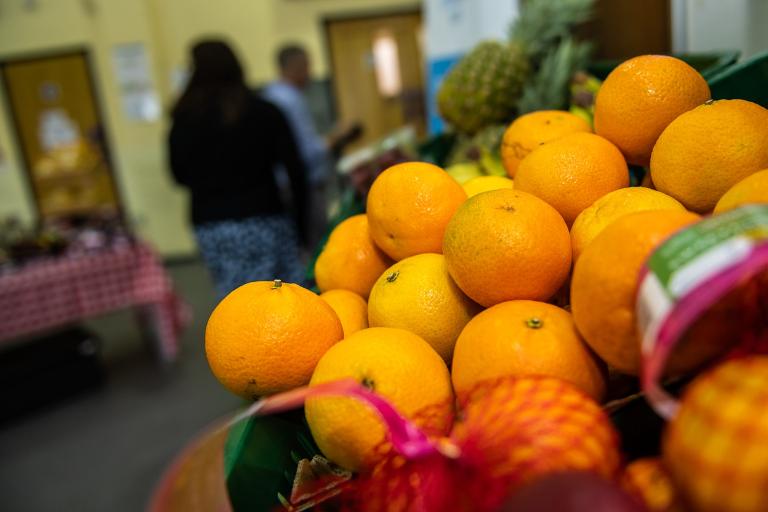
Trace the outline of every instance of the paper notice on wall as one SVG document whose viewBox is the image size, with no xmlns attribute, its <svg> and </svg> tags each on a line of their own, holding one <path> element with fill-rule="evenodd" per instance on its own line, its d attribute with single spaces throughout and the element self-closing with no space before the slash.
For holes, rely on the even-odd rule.
<svg viewBox="0 0 768 512">
<path fill-rule="evenodd" d="M 115 45 L 112 52 L 113 66 L 120 94 L 123 111 L 127 118 L 131 120 L 149 122 L 156 121 L 160 115 L 160 102 L 151 77 L 150 67 L 145 45 L 140 42 Z"/>
</svg>

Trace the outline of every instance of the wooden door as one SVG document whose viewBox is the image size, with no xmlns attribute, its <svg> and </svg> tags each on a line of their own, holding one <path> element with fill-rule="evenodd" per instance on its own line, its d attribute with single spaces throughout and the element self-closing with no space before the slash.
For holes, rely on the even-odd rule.
<svg viewBox="0 0 768 512">
<path fill-rule="evenodd" d="M 338 115 L 341 121 L 360 121 L 364 126 L 364 135 L 356 146 L 373 142 L 406 125 L 412 125 L 419 135 L 425 133 L 424 74 L 421 41 L 422 22 L 420 12 L 326 21 L 326 29 L 332 64 L 332 79 Z"/>
<path fill-rule="evenodd" d="M 2 68 L 5 87 L 20 146 L 41 218 L 93 213 L 119 213 L 118 197 L 110 166 L 104 134 L 85 53 L 72 54 L 5 63 Z"/>
<path fill-rule="evenodd" d="M 584 27 L 580 34 L 596 42 L 595 57 L 599 59 L 624 59 L 644 54 L 668 54 L 671 49 L 671 23 L 670 0 L 595 0 L 595 18 Z"/>
</svg>

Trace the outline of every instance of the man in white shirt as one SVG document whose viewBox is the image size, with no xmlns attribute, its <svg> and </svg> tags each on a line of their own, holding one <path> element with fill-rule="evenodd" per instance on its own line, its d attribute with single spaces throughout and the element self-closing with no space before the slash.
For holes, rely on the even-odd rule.
<svg viewBox="0 0 768 512">
<path fill-rule="evenodd" d="M 360 134 L 360 126 L 356 125 L 335 130 L 327 136 L 322 136 L 318 133 L 304 93 L 310 82 L 310 63 L 306 51 L 298 45 L 286 45 L 278 51 L 277 60 L 280 77 L 265 88 L 262 93 L 265 98 L 280 108 L 290 125 L 308 172 L 307 180 L 309 185 L 309 209 L 310 215 L 308 236 L 311 249 L 318 244 L 325 232 L 327 220 L 327 204 L 326 191 L 333 167 L 333 160 L 340 152 L 343 146 L 350 142 Z"/>
</svg>

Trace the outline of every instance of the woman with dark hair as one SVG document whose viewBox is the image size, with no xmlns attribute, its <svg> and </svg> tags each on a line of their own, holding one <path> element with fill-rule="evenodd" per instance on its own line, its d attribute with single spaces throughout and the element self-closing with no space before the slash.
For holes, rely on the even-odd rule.
<svg viewBox="0 0 768 512">
<path fill-rule="evenodd" d="M 172 111 L 172 126 L 169 137 L 170 165 L 174 179 L 191 191 L 191 219 L 200 250 L 221 296 L 249 281 L 279 279 L 300 284 L 304 279 L 299 255 L 298 236 L 305 233 L 306 174 L 287 122 L 276 107 L 260 99 L 247 88 L 239 61 L 231 48 L 222 41 L 202 41 L 192 47 L 193 72 L 187 86 Z M 279 191 L 275 175 L 276 164 L 282 164 L 290 180 L 293 203 L 293 219 Z"/>
</svg>

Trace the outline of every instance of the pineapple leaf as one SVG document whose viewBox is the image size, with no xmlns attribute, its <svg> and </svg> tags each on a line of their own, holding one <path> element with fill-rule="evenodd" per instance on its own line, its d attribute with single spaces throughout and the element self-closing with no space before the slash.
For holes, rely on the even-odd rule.
<svg viewBox="0 0 768 512">
<path fill-rule="evenodd" d="M 562 39 L 569 36 L 571 30 L 574 26 L 584 22 L 591 18 L 593 12 L 594 0 L 527 0 L 521 7 L 520 15 L 512 24 L 510 31 L 510 39 L 514 42 L 520 44 L 528 57 L 537 62 Z"/>
<path fill-rule="evenodd" d="M 567 37 L 543 57 L 539 69 L 525 84 L 522 95 L 518 103 L 518 113 L 522 114 L 543 109 L 563 109 L 567 107 L 570 93 L 569 86 L 571 78 L 575 72 L 585 67 L 593 46 L 589 43 L 574 41 L 571 37 Z"/>
</svg>

